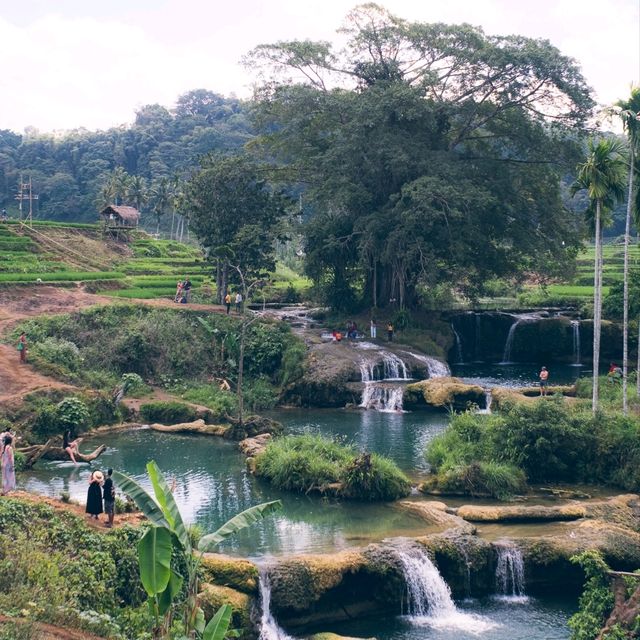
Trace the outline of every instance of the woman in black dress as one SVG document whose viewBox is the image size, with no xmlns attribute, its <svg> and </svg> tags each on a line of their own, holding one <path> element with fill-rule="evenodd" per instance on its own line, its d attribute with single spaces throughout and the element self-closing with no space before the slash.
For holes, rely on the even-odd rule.
<svg viewBox="0 0 640 640">
<path fill-rule="evenodd" d="M 104 479 L 102 472 L 98 471 L 94 471 L 90 477 L 87 498 L 86 511 L 93 519 L 98 519 L 98 515 L 102 513 L 103 511 L 102 495 L 101 486 Z"/>
</svg>

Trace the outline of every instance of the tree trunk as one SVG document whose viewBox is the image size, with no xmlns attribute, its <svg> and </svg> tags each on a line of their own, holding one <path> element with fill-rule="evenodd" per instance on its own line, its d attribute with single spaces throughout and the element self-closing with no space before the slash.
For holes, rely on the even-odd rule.
<svg viewBox="0 0 640 640">
<path fill-rule="evenodd" d="M 600 342 L 601 332 L 601 295 L 602 269 L 601 256 L 602 252 L 601 223 L 601 201 L 597 199 L 596 204 L 595 237 L 595 256 L 594 279 L 594 313 L 593 336 L 593 377 L 592 400 L 592 410 L 594 414 L 597 412 L 599 403 L 599 381 L 598 377 L 599 369 Z"/>
<path fill-rule="evenodd" d="M 223 304 L 224 295 L 222 287 L 222 271 L 220 263 L 219 257 L 216 261 L 216 297 L 218 304 Z"/>
<path fill-rule="evenodd" d="M 223 264 L 222 275 L 222 286 L 220 296 L 220 304 L 222 304 L 224 297 L 228 291 L 229 266 L 228 260 L 225 259 Z"/>
<path fill-rule="evenodd" d="M 378 264 L 375 259 L 373 262 L 373 272 L 372 293 L 372 297 L 373 307 L 376 308 L 378 307 L 377 296 L 377 276 Z"/>
<path fill-rule="evenodd" d="M 628 197 L 625 226 L 624 255 L 623 280 L 623 378 L 622 383 L 623 405 L 623 412 L 626 416 L 628 412 L 627 392 L 628 380 L 628 331 L 629 291 L 628 274 L 630 231 L 630 226 L 633 195 L 634 163 L 634 152 L 632 147 L 630 153 L 630 165 L 629 178 Z"/>
<path fill-rule="evenodd" d="M 170 239 L 174 240 L 173 239 L 174 235 L 174 230 L 175 214 L 175 210 L 172 210 L 171 230 L 170 235 Z"/>
</svg>

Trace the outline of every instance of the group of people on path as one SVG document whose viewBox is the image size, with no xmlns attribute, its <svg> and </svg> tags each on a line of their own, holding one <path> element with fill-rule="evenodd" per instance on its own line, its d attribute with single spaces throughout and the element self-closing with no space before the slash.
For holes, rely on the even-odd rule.
<svg viewBox="0 0 640 640">
<path fill-rule="evenodd" d="M 235 308 L 237 313 L 241 313 L 242 310 L 243 298 L 242 294 L 238 291 L 235 295 Z M 230 291 L 228 291 L 224 297 L 224 303 L 226 307 L 226 314 L 229 315 L 233 299 Z"/>
<path fill-rule="evenodd" d="M 185 279 L 177 282 L 176 293 L 174 298 L 174 302 L 181 303 L 187 304 L 190 300 L 190 296 L 192 284 L 189 277 L 185 277 Z"/>
<path fill-rule="evenodd" d="M 116 495 L 115 488 L 112 478 L 113 471 L 110 467 L 106 473 L 106 479 L 102 472 L 98 470 L 92 472 L 89 478 L 89 485 L 87 495 L 86 512 L 92 519 L 99 520 L 99 515 L 104 513 L 108 516 L 104 526 L 109 528 L 113 527 L 115 512 L 115 499 Z"/>
</svg>

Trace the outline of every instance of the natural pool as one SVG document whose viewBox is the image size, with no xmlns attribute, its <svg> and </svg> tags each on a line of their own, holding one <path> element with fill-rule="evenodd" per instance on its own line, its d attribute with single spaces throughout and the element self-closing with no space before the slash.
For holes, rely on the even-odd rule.
<svg viewBox="0 0 640 640">
<path fill-rule="evenodd" d="M 380 640 L 468 640 L 480 638 L 484 640 L 564 640 L 571 636 L 566 622 L 575 609 L 575 601 L 564 601 L 535 598 L 529 598 L 524 602 L 515 602 L 508 599 L 484 598 L 479 600 L 471 599 L 457 604 L 460 614 L 470 614 L 442 620 L 404 616 L 381 618 L 363 618 L 331 626 L 328 630 L 347 636 L 366 638 L 374 637 Z"/>
<path fill-rule="evenodd" d="M 147 428 L 101 435 L 87 440 L 84 446 L 89 449 L 103 442 L 110 448 L 99 460 L 99 468 L 113 467 L 135 477 L 146 485 L 145 463 L 154 459 L 169 479 L 176 478 L 175 495 L 186 520 L 197 523 L 206 531 L 211 531 L 238 512 L 260 502 L 276 499 L 282 499 L 283 512 L 244 531 L 221 547 L 222 552 L 257 558 L 302 553 L 327 553 L 352 546 L 363 546 L 371 542 L 398 536 L 412 537 L 434 532 L 424 522 L 392 504 L 369 504 L 335 501 L 275 491 L 269 484 L 250 476 L 235 443 L 218 438 L 161 434 Z M 400 616 L 377 619 L 364 618 L 325 629 L 343 634 L 391 640 L 449 640 L 481 637 L 487 640 L 551 640 L 569 638 L 566 621 L 576 604 L 533 599 L 525 603 L 484 599 L 467 601 L 457 604 L 461 613 L 473 614 L 465 623 L 450 625 Z M 386 413 L 338 410 L 296 410 L 277 410 L 269 415 L 282 422 L 289 433 L 310 431 L 337 436 L 362 448 L 388 455 L 416 480 L 426 472 L 423 452 L 428 441 L 445 428 L 448 420 L 447 412 Z M 71 463 L 47 463 L 21 478 L 22 487 L 58 497 L 65 491 L 82 503 L 86 497 L 89 469 L 85 464 L 75 468 Z M 481 616 L 481 624 L 473 623 L 474 617 Z"/>
<path fill-rule="evenodd" d="M 88 449 L 104 442 L 109 448 L 94 465 L 102 469 L 112 467 L 145 482 L 145 464 L 154 459 L 167 477 L 176 479 L 176 498 L 186 521 L 196 523 L 209 532 L 240 511 L 260 502 L 281 498 L 284 509 L 280 516 L 266 520 L 225 543 L 223 551 L 248 556 L 332 551 L 352 546 L 358 546 L 390 536 L 423 535 L 431 531 L 421 520 L 391 504 L 372 504 L 335 501 L 277 491 L 267 483 L 251 476 L 235 443 L 218 438 L 162 434 L 145 428 L 93 437 L 83 444 Z M 302 411 L 274 411 L 271 416 L 283 422 L 290 432 L 312 431 L 340 436 L 362 448 L 390 455 L 405 470 L 418 477 L 426 470 L 423 455 L 426 442 L 446 426 L 447 416 L 443 413 L 386 414 L 371 412 L 332 410 Z M 54 496 L 67 492 L 72 498 L 82 502 L 86 497 L 89 468 L 85 465 L 76 466 L 66 463 L 40 463 L 36 469 L 22 477 L 21 486 L 26 489 Z"/>
</svg>

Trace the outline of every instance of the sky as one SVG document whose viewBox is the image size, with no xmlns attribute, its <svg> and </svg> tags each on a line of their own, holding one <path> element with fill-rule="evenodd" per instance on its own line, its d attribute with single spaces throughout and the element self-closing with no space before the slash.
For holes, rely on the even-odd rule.
<svg viewBox="0 0 640 640">
<path fill-rule="evenodd" d="M 181 93 L 201 87 L 226 95 L 250 97 L 253 75 L 239 64 L 242 56 L 259 44 L 294 39 L 333 40 L 347 12 L 359 2 L 339 0 L 0 0 L 0 128 L 21 132 L 29 126 L 46 133 L 76 128 L 101 129 L 132 123 L 137 109 L 146 104 L 158 103 L 170 108 Z M 405 19 L 425 22 L 468 23 L 482 27 L 486 33 L 498 35 L 516 34 L 550 40 L 563 54 L 576 58 L 598 101 L 605 106 L 628 95 L 631 84 L 640 85 L 640 0 L 411 0 L 379 0 L 389 11 Z"/>
</svg>

